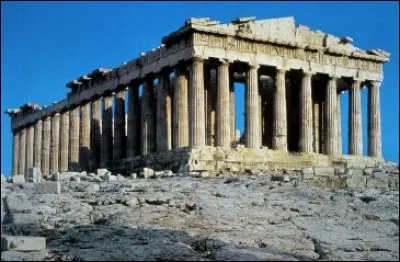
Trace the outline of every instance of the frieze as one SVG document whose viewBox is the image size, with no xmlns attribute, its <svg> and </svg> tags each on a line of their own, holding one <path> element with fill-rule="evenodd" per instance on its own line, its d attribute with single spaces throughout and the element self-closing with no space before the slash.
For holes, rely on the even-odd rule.
<svg viewBox="0 0 400 262">
<path fill-rule="evenodd" d="M 307 50 L 300 48 L 256 42 L 236 38 L 232 36 L 219 36 L 210 34 L 196 33 L 194 37 L 194 41 L 196 45 L 206 45 L 208 46 L 222 48 L 230 50 L 252 53 L 258 53 L 273 56 L 285 57 L 288 58 L 305 60 L 325 65 L 337 65 L 345 67 L 365 70 L 375 72 L 381 72 L 382 68 L 382 63 L 374 61 L 358 58 L 353 58 L 348 56 L 335 54 L 329 54 L 313 50 Z"/>
</svg>

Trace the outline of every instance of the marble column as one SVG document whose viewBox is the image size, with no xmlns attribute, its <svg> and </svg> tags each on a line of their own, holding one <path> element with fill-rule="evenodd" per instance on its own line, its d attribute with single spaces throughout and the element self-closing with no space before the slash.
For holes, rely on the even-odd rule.
<svg viewBox="0 0 400 262">
<path fill-rule="evenodd" d="M 165 151 L 170 149 L 171 140 L 170 133 L 170 127 L 171 111 L 170 113 L 171 104 L 169 92 L 169 75 L 167 71 L 160 73 L 159 82 L 157 92 L 157 125 L 156 135 L 157 139 L 157 151 L 160 152 Z"/>
<path fill-rule="evenodd" d="M 313 134 L 314 138 L 313 148 L 315 153 L 319 153 L 320 143 L 319 124 L 320 112 L 319 101 L 318 103 L 317 101 L 313 103 L 313 126 L 314 130 Z"/>
<path fill-rule="evenodd" d="M 155 127 L 153 103 L 152 99 L 154 99 L 153 90 L 153 83 L 152 79 L 146 79 L 143 84 L 143 88 L 141 110 L 141 138 L 142 136 L 141 143 L 141 155 L 146 155 L 150 153 L 154 152 L 155 148 Z"/>
<path fill-rule="evenodd" d="M 43 123 L 40 119 L 35 123 L 34 128 L 34 154 L 33 163 L 34 167 L 40 168 L 38 169 L 41 170 L 42 170 L 41 164 L 41 160 L 42 140 L 42 127 Z"/>
<path fill-rule="evenodd" d="M 342 153 L 342 139 L 341 122 L 341 103 L 340 105 L 341 97 L 341 92 L 338 92 L 337 95 L 337 118 L 336 116 L 337 124 L 337 145 L 337 152 L 340 156 Z"/>
<path fill-rule="evenodd" d="M 229 74 L 229 62 L 226 60 L 221 60 L 218 69 L 218 76 L 217 97 L 216 112 L 217 116 L 216 123 L 216 146 L 225 147 L 231 147 L 230 139 L 231 141 L 230 132 L 230 112 L 229 99 L 230 95 Z"/>
<path fill-rule="evenodd" d="M 114 122 L 114 140 L 113 159 L 116 160 L 124 159 L 126 154 L 125 153 L 125 147 L 126 149 L 125 142 L 125 92 L 124 90 L 120 90 L 115 92 L 115 99 Z"/>
<path fill-rule="evenodd" d="M 205 146 L 205 127 L 204 123 L 205 119 L 204 108 L 204 71 L 204 60 L 199 57 L 194 57 L 190 69 L 190 81 L 189 96 L 190 94 L 189 103 L 189 114 L 190 112 L 189 120 L 190 118 L 189 125 L 189 146 Z"/>
<path fill-rule="evenodd" d="M 60 122 L 60 134 L 59 151 L 60 149 L 59 158 L 59 171 L 62 172 L 68 171 L 68 164 L 69 144 L 69 111 L 64 111 L 66 112 L 61 113 Z"/>
<path fill-rule="evenodd" d="M 230 83 L 229 103 L 230 117 L 230 133 L 231 137 L 230 142 L 232 144 L 230 145 L 235 144 L 236 136 L 235 109 L 235 94 L 234 81 L 231 80 Z"/>
<path fill-rule="evenodd" d="M 50 174 L 53 174 L 59 171 L 59 148 L 60 120 L 60 116 L 58 112 L 51 117 L 51 126 L 50 147 Z"/>
<path fill-rule="evenodd" d="M 19 144 L 19 163 L 18 174 L 23 175 L 21 174 L 25 175 L 26 159 L 26 128 L 22 128 L 20 131 Z"/>
<path fill-rule="evenodd" d="M 313 151 L 313 126 L 312 103 L 312 88 L 311 84 L 312 74 L 311 72 L 304 72 L 303 75 L 300 94 L 300 132 L 299 147 L 301 152 L 309 153 Z"/>
<path fill-rule="evenodd" d="M 361 80 L 354 80 L 352 84 L 350 89 L 349 114 L 349 154 L 353 155 L 357 155 L 361 156 L 363 152 L 362 143 L 362 126 L 361 103 Z"/>
<path fill-rule="evenodd" d="M 42 172 L 43 176 L 48 176 L 50 173 L 50 147 L 51 127 L 51 118 L 50 116 L 46 116 L 43 121 L 43 128 L 42 143 L 41 160 Z"/>
<path fill-rule="evenodd" d="M 207 145 L 212 146 L 216 145 L 215 144 L 215 121 L 216 105 L 215 101 L 216 99 L 216 95 L 215 91 L 217 88 L 217 84 L 216 71 L 211 69 L 208 73 L 208 77 L 207 100 L 207 124 L 206 122 L 207 130 Z"/>
<path fill-rule="evenodd" d="M 79 139 L 80 133 L 80 126 L 79 111 L 80 107 L 78 105 L 77 107 L 71 108 L 69 112 L 69 125 L 70 123 L 69 132 L 69 165 L 68 169 L 71 171 L 78 171 L 80 170 L 79 161 L 80 155 L 79 157 L 80 149 Z"/>
<path fill-rule="evenodd" d="M 100 167 L 101 149 L 102 129 L 101 102 L 101 98 L 96 98 L 98 99 L 93 100 L 91 104 L 92 108 L 91 130 L 91 149 L 92 155 L 91 153 L 92 159 L 91 163 L 92 165 L 92 169 L 96 169 Z"/>
<path fill-rule="evenodd" d="M 111 94 L 103 97 L 103 108 L 102 131 L 101 154 L 101 167 L 104 168 L 108 166 L 108 162 L 112 160 L 113 152 L 113 140 L 112 127 L 113 129 L 112 114 L 113 97 Z"/>
<path fill-rule="evenodd" d="M 380 104 L 380 96 L 379 91 L 381 82 L 377 81 L 372 81 L 369 87 L 368 96 L 368 155 L 371 157 L 382 158 L 381 132 Z"/>
<path fill-rule="evenodd" d="M 176 78 L 174 98 L 174 115 L 173 119 L 174 123 L 174 148 L 188 147 L 189 143 L 189 131 L 188 133 L 189 126 L 188 121 L 189 123 L 188 106 L 188 82 L 187 77 L 183 68 L 176 69 Z"/>
<path fill-rule="evenodd" d="M 136 143 L 136 136 L 138 135 L 136 130 L 137 120 L 136 107 L 138 107 L 137 99 L 138 93 L 138 88 L 135 84 L 131 84 L 129 87 L 128 92 L 128 113 L 127 122 L 128 120 L 127 127 L 127 150 L 126 148 L 127 157 L 130 158 L 134 157 L 136 155 L 135 152 L 137 146 Z"/>
<path fill-rule="evenodd" d="M 171 88 L 171 84 L 169 76 L 168 77 L 167 82 L 164 82 L 165 87 L 166 85 L 165 92 L 165 114 L 166 118 L 165 125 L 166 130 L 165 132 L 166 136 L 166 140 L 165 144 L 166 146 L 166 150 L 170 150 L 172 147 L 172 105 Z"/>
<path fill-rule="evenodd" d="M 30 126 L 26 128 L 27 132 L 26 137 L 26 158 L 25 173 L 27 176 L 29 168 L 32 168 L 33 166 L 33 157 L 34 149 L 33 151 L 34 139 L 34 127 L 35 126 L 31 125 Z"/>
<path fill-rule="evenodd" d="M 90 153 L 91 149 L 90 140 L 90 127 L 91 123 L 90 118 L 90 102 L 87 102 L 87 103 L 81 106 L 80 137 L 80 166 L 81 170 L 85 171 L 89 170 L 90 166 Z"/>
<path fill-rule="evenodd" d="M 261 144 L 261 139 L 260 132 L 261 128 L 260 123 L 260 115 L 259 109 L 260 103 L 259 99 L 258 76 L 258 71 L 259 65 L 254 65 L 250 64 L 250 65 L 247 77 L 246 96 L 246 132 L 245 139 L 246 147 L 251 148 L 260 148 Z"/>
<path fill-rule="evenodd" d="M 14 130 L 13 133 L 13 148 L 12 165 L 12 176 L 17 175 L 18 175 L 19 156 L 19 132 Z"/>
<path fill-rule="evenodd" d="M 337 121 L 336 119 L 337 113 L 336 109 L 337 105 L 337 77 L 329 77 L 329 79 L 326 91 L 325 104 L 326 105 L 325 112 L 326 125 L 324 125 L 325 133 L 325 153 L 329 155 L 337 155 L 337 125 L 336 127 Z"/>
<path fill-rule="evenodd" d="M 282 69 L 277 69 L 277 73 L 275 81 L 276 83 L 274 102 L 274 124 L 273 145 L 274 149 L 280 150 L 287 151 L 287 124 L 286 101 L 286 93 L 285 78 L 286 70 Z"/>
</svg>

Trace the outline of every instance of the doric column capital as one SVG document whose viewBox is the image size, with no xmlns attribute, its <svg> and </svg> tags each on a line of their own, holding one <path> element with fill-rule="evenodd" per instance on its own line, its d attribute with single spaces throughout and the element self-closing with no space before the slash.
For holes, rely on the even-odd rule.
<svg viewBox="0 0 400 262">
<path fill-rule="evenodd" d="M 192 56 L 192 61 L 195 62 L 204 62 L 205 58 L 204 58 L 200 56 L 194 56 L 193 58 Z"/>
<path fill-rule="evenodd" d="M 372 80 L 370 81 L 369 81 L 371 86 L 376 87 L 374 88 L 379 88 L 381 84 L 381 81 L 376 80 Z"/>
<path fill-rule="evenodd" d="M 303 70 L 303 77 L 312 77 L 315 73 L 311 71 L 307 71 Z"/>
<path fill-rule="evenodd" d="M 356 88 L 360 88 L 361 86 L 362 79 L 361 81 L 361 79 L 353 78 L 352 83 L 350 87 L 352 89 Z"/>
<path fill-rule="evenodd" d="M 219 59 L 219 64 L 223 66 L 229 66 L 229 64 L 230 64 L 234 61 L 227 59 Z"/>
<path fill-rule="evenodd" d="M 258 70 L 260 68 L 260 64 L 255 62 L 251 62 L 253 63 L 249 63 L 249 68 L 252 69 Z"/>
<path fill-rule="evenodd" d="M 277 74 L 285 74 L 288 70 L 285 68 L 277 68 L 276 71 L 277 69 Z"/>
</svg>

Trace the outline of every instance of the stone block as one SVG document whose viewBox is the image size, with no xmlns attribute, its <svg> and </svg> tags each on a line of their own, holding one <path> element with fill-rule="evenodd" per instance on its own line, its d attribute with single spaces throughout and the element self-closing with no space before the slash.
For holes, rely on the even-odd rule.
<svg viewBox="0 0 400 262">
<path fill-rule="evenodd" d="M 131 179 L 137 179 L 137 174 L 135 173 L 131 173 L 129 177 Z"/>
<path fill-rule="evenodd" d="M 117 177 L 111 174 L 112 173 L 107 171 L 103 178 L 105 182 L 106 181 L 116 181 L 117 179 Z"/>
<path fill-rule="evenodd" d="M 25 190 L 30 190 L 32 193 L 37 194 L 60 194 L 61 192 L 61 183 L 59 182 L 53 182 L 47 181 L 49 182 L 42 182 L 30 184 L 27 183 L 23 185 Z"/>
<path fill-rule="evenodd" d="M 10 218 L 12 223 L 16 225 L 20 225 L 33 224 L 37 225 L 39 223 L 40 217 L 36 214 L 30 213 L 26 214 L 22 213 L 11 213 Z"/>
<path fill-rule="evenodd" d="M 346 189 L 347 188 L 365 188 L 366 186 L 366 177 L 362 175 L 358 175 L 352 176 L 354 175 L 350 175 L 345 178 Z"/>
<path fill-rule="evenodd" d="M 33 167 L 28 169 L 28 173 L 27 182 L 31 182 L 35 183 L 43 181 L 42 180 L 42 174 L 39 168 Z"/>
<path fill-rule="evenodd" d="M 99 176 L 103 176 L 109 171 L 106 169 L 97 169 L 97 175 Z"/>
<path fill-rule="evenodd" d="M 368 178 L 366 184 L 367 188 L 371 188 L 382 189 L 387 190 L 389 187 L 389 182 L 387 177 L 375 177 L 375 173 L 371 178 Z"/>
<path fill-rule="evenodd" d="M 80 175 L 80 172 L 64 172 L 60 173 L 60 181 L 70 181 L 71 179 L 71 177 Z"/>
<path fill-rule="evenodd" d="M 334 169 L 330 167 L 316 167 L 315 166 L 314 171 L 315 176 L 332 177 L 334 176 Z"/>
<path fill-rule="evenodd" d="M 46 256 L 46 250 L 43 250 L 39 251 L 32 251 L 28 252 L 24 251 L 5 251 L 1 252 L 1 261 L 44 261 Z"/>
<path fill-rule="evenodd" d="M 1 175 L 1 183 L 6 183 L 7 181 L 6 177 L 2 174 Z"/>
<path fill-rule="evenodd" d="M 20 184 L 25 183 L 25 179 L 24 175 L 14 175 L 12 178 L 12 182 L 15 184 Z"/>
<path fill-rule="evenodd" d="M 77 182 L 81 182 L 81 176 L 77 175 L 78 176 L 74 176 L 70 178 L 70 181 Z"/>
<path fill-rule="evenodd" d="M 154 178 L 155 176 L 155 171 L 153 169 L 145 167 L 141 173 L 141 177 L 148 178 Z"/>
<path fill-rule="evenodd" d="M 14 236 L 2 235 L 1 238 L 1 251 L 33 251 L 44 250 L 46 247 L 46 239 L 43 237 L 38 237 L 18 236 Z"/>
<path fill-rule="evenodd" d="M 61 181 L 60 174 L 61 173 L 56 172 L 58 173 L 54 174 L 54 179 L 53 180 L 57 182 Z"/>
</svg>

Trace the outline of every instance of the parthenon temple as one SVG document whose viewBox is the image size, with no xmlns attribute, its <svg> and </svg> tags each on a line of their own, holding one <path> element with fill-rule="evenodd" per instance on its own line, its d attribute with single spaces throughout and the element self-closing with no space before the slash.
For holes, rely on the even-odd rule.
<svg viewBox="0 0 400 262">
<path fill-rule="evenodd" d="M 90 170 L 123 166 L 132 168 L 142 165 L 157 165 L 157 160 L 169 166 L 177 159 L 190 170 L 205 170 L 226 169 L 238 171 L 254 167 L 260 169 L 266 168 L 350 165 L 382 160 L 380 104 L 380 88 L 383 77 L 383 64 L 389 60 L 389 54 L 381 49 L 362 50 L 354 46 L 351 36 L 338 37 L 301 25 L 296 25 L 293 17 L 259 20 L 254 17 L 244 17 L 225 24 L 205 18 L 190 18 L 179 29 L 164 37 L 160 46 L 147 52 L 141 53 L 139 57 L 112 69 L 99 68 L 65 84 L 70 90 L 65 99 L 43 107 L 35 103 L 28 103 L 17 109 L 10 109 L 5 112 L 11 116 L 13 139 L 12 175 L 25 174 L 30 167 L 38 167 L 44 176 L 58 172 Z M 237 137 L 235 118 L 235 83 L 245 83 L 245 130 L 243 136 Z M 361 90 L 368 87 L 368 145 L 363 145 L 362 138 Z M 349 90 L 349 123 L 340 123 L 340 95 Z M 342 155 L 342 124 L 349 124 L 349 155 Z M 368 156 L 362 156 L 364 146 L 368 147 Z"/>
</svg>

